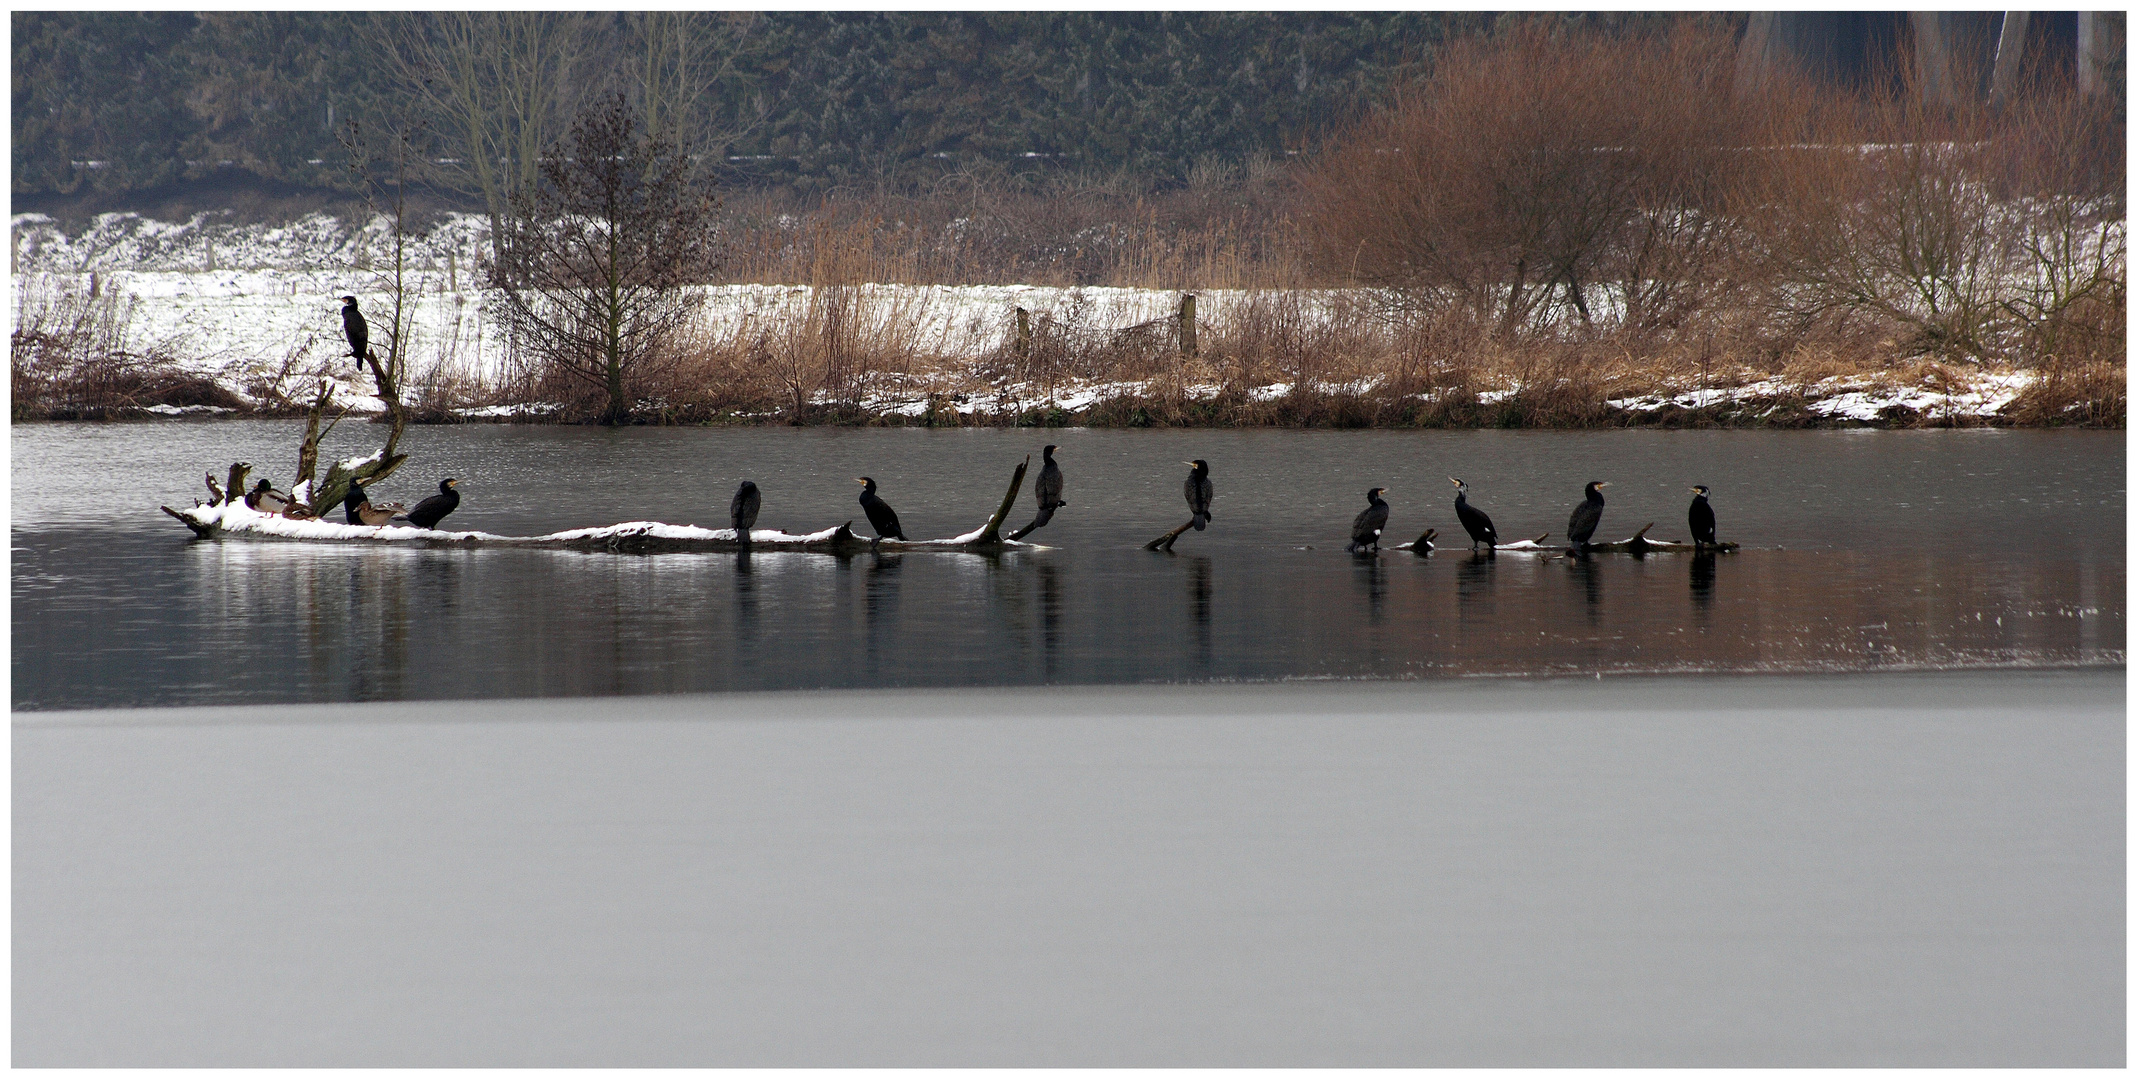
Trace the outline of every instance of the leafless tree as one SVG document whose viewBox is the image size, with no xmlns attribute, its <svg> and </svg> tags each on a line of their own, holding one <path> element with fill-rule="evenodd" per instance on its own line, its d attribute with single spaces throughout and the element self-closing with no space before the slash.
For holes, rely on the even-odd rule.
<svg viewBox="0 0 2138 1080">
<path fill-rule="evenodd" d="M 428 113 L 451 151 L 443 163 L 446 171 L 482 194 L 491 217 L 493 244 L 510 212 L 513 198 L 538 183 L 541 154 L 576 111 L 589 84 L 590 57 L 601 27 L 595 16 L 567 12 L 448 11 L 381 15 L 371 23 L 374 52 Z"/>
<path fill-rule="evenodd" d="M 645 132 L 635 109 L 620 95 L 580 114 L 568 139 L 541 155 L 538 184 L 517 193 L 489 277 L 506 298 L 505 314 L 518 339 L 547 363 L 605 390 L 604 424 L 628 420 L 625 380 L 629 370 L 656 356 L 703 299 L 694 287 L 706 283 L 718 264 L 713 220 L 719 204 L 708 183 L 696 177 L 682 148 Z"/>
<path fill-rule="evenodd" d="M 730 75 L 742 42 L 754 26 L 757 18 L 753 13 L 656 11 L 626 13 L 623 21 L 629 40 L 622 63 L 648 133 L 696 154 L 717 155 L 746 129 L 746 123 L 737 117 L 723 116 L 713 89 Z"/>
</svg>

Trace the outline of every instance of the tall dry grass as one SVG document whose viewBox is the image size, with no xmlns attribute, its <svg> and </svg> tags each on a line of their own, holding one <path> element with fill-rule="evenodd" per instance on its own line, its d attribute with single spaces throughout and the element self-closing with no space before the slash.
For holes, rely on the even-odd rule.
<svg viewBox="0 0 2138 1080">
<path fill-rule="evenodd" d="M 68 275 L 35 275 L 21 284 L 16 321 L 10 335 L 11 419 L 100 419 L 128 415 L 158 405 L 245 409 L 246 402 L 210 379 L 187 372 L 180 365 L 169 342 L 137 341 L 134 316 L 139 300 L 99 286 L 94 275 L 86 283 Z"/>
</svg>

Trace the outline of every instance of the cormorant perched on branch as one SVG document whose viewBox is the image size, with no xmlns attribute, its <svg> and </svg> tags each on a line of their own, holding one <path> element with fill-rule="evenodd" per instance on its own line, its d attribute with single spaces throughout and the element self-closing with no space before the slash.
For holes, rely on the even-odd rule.
<svg viewBox="0 0 2138 1080">
<path fill-rule="evenodd" d="M 357 299 L 353 296 L 343 296 L 344 305 L 342 311 L 343 328 L 351 350 L 350 355 L 356 358 L 358 371 L 362 369 L 363 362 L 368 356 L 368 325 L 357 307 Z"/>
<path fill-rule="evenodd" d="M 732 526 L 736 532 L 738 541 L 746 547 L 750 542 L 750 532 L 756 522 L 761 504 L 761 493 L 753 481 L 743 480 L 732 499 L 729 510 Z"/>
<path fill-rule="evenodd" d="M 1184 483 L 1184 496 L 1191 510 L 1193 528 L 1201 532 L 1212 518 L 1210 507 L 1215 492 L 1209 476 L 1209 465 L 1203 458 L 1184 463 L 1192 465 L 1192 471 Z"/>
<path fill-rule="evenodd" d="M 1043 466 L 1033 489 L 1043 515 L 1067 503 L 1061 497 L 1063 490 L 1063 475 L 1053 456 L 1057 446 L 1049 444 L 1043 447 Z"/>
<path fill-rule="evenodd" d="M 1577 547 L 1585 546 L 1599 525 L 1605 502 L 1600 490 L 1608 482 L 1590 481 L 1585 486 L 1585 500 L 1573 510 L 1568 522 L 1567 535 L 1570 545 Z"/>
<path fill-rule="evenodd" d="M 1705 485 L 1694 485 L 1690 490 L 1696 495 L 1688 510 L 1688 521 L 1695 547 L 1716 546 L 1716 516 L 1708 501 L 1709 488 Z"/>
<path fill-rule="evenodd" d="M 1056 508 L 1067 505 L 1061 497 L 1063 486 L 1063 475 L 1052 454 L 1058 447 L 1052 444 L 1043 447 L 1043 466 L 1033 488 L 1038 510 L 1032 521 L 1008 536 L 1008 540 L 1018 540 L 1044 526 L 1050 521 Z"/>
<path fill-rule="evenodd" d="M 1483 543 L 1491 550 L 1497 543 L 1496 529 L 1488 515 L 1470 505 L 1467 500 L 1467 485 L 1462 479 L 1449 477 L 1458 488 L 1455 508 L 1458 519 L 1472 540 L 1472 551 L 1475 552 L 1478 544 Z"/>
<path fill-rule="evenodd" d="M 1377 487 L 1367 491 L 1368 508 L 1357 515 L 1353 522 L 1351 542 L 1346 550 L 1355 553 L 1369 549 L 1377 552 L 1379 538 L 1385 528 L 1389 513 L 1389 506 L 1380 496 L 1388 489 Z"/>
<path fill-rule="evenodd" d="M 877 495 L 877 482 L 868 477 L 860 477 L 855 480 L 864 486 L 858 499 L 871 525 L 878 535 L 877 540 L 889 538 L 903 541 L 907 539 L 903 532 L 895 511 Z"/>
<path fill-rule="evenodd" d="M 456 509 L 460 499 L 455 478 L 446 478 L 439 483 L 440 494 L 428 497 L 418 503 L 406 516 L 410 524 L 423 528 L 435 528 L 438 522 Z"/>
</svg>

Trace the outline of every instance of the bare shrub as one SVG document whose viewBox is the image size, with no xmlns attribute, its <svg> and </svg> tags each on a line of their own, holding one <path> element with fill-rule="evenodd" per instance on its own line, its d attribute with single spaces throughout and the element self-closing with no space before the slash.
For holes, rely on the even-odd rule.
<svg viewBox="0 0 2138 1080">
<path fill-rule="evenodd" d="M 1308 235 L 1323 268 L 1384 289 L 1411 308 L 1427 311 L 1462 310 L 1509 341 L 1543 328 L 1554 303 L 1565 303 L 1586 325 L 1595 322 L 1587 290 L 1598 281 L 1616 282 L 1631 317 L 1651 325 L 1682 320 L 1698 307 L 1697 271 L 1715 243 L 1747 124 L 1729 92 L 1729 38 L 1713 23 L 1686 23 L 1666 37 L 1574 33 L 1545 20 L 1528 20 L 1500 35 L 1451 43 L 1425 83 L 1338 136 L 1304 184 L 1312 209 Z"/>
<path fill-rule="evenodd" d="M 183 370 L 167 342 L 137 344 L 133 325 L 139 301 L 104 288 L 91 289 L 41 274 L 25 286 L 10 339 L 12 419 L 94 419 L 157 406 L 204 406 L 241 410 L 247 403 L 211 379 Z"/>
<path fill-rule="evenodd" d="M 491 279 L 505 297 L 505 314 L 522 343 L 561 371 L 604 389 L 603 423 L 622 423 L 631 411 L 624 380 L 627 369 L 663 354 L 667 341 L 694 311 L 700 294 L 688 287 L 703 283 L 717 264 L 715 240 L 708 228 L 716 203 L 708 187 L 692 178 L 692 164 L 677 146 L 643 133 L 634 110 L 620 98 L 580 115 L 570 139 L 543 152 L 539 187 L 514 194 L 508 237 L 498 244 Z"/>
</svg>

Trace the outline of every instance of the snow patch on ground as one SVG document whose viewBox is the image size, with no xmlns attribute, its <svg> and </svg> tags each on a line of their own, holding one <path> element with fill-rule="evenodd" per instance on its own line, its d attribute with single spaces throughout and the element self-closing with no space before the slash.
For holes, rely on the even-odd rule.
<svg viewBox="0 0 2138 1080">
<path fill-rule="evenodd" d="M 1895 407 L 1904 407 L 1922 415 L 1982 418 L 1993 416 L 2019 397 L 2037 378 L 2029 372 L 1972 374 L 1947 386 L 1928 380 L 1917 386 L 1876 385 L 1870 378 L 1834 376 L 1807 386 L 1768 379 L 1726 389 L 1701 389 L 1673 395 L 1655 395 L 1610 399 L 1608 406 L 1632 412 L 1650 412 L 1669 407 L 1695 409 L 1741 402 L 1751 403 L 1784 398 L 1805 398 L 1807 411 L 1832 418 L 1870 422 L 1881 420 Z"/>
</svg>

